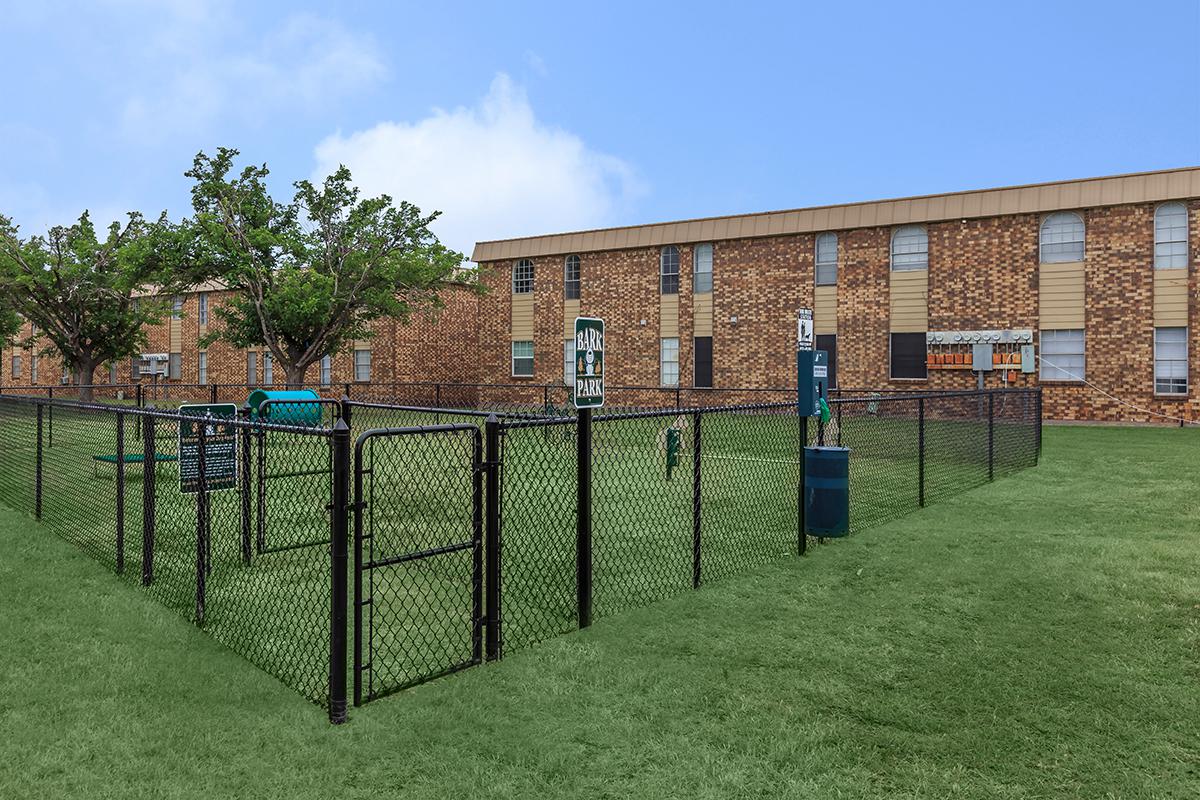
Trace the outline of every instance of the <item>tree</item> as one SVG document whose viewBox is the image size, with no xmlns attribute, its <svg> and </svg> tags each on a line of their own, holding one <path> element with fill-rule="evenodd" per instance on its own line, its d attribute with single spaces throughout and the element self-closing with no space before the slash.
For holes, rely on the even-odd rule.
<svg viewBox="0 0 1200 800">
<path fill-rule="evenodd" d="M 439 213 L 424 215 L 416 206 L 384 196 L 361 200 L 348 169 L 342 166 L 318 187 L 306 180 L 296 181 L 294 199 L 288 205 L 274 201 L 264 183 L 269 173 L 266 165 L 246 167 L 234 177 L 230 176 L 237 150 L 222 148 L 212 158 L 200 152 L 186 175 L 196 181 L 192 190 L 197 261 L 192 270 L 193 281 L 217 279 L 234 292 L 231 300 L 213 311 L 219 322 L 206 341 L 224 340 L 238 348 L 266 346 L 292 386 L 301 385 L 310 365 L 372 335 L 371 322 L 386 317 L 406 319 L 417 310 L 435 311 L 443 306 L 439 291 L 452 284 L 472 282 L 459 278 L 463 256 L 444 247 L 428 227 Z"/>
<path fill-rule="evenodd" d="M 23 323 L 19 314 L 0 296 L 0 347 L 8 347 L 15 343 Z"/>
<path fill-rule="evenodd" d="M 169 273 L 170 254 L 188 243 L 186 238 L 170 235 L 165 216 L 153 224 L 134 211 L 123 224 L 114 221 L 101 241 L 86 210 L 74 225 L 53 227 L 46 235 L 22 239 L 10 218 L 0 215 L 0 304 L 32 323 L 49 342 L 43 353 L 57 353 L 68 367 L 84 401 L 92 398 L 91 384 L 96 367 L 105 362 L 138 354 L 147 341 L 145 327 L 160 323 L 167 309 L 166 296 L 174 284 Z"/>
</svg>

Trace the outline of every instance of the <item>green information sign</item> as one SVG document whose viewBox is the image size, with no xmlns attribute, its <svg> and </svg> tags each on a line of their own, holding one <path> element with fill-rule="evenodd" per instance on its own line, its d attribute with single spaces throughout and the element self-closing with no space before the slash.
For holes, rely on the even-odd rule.
<svg viewBox="0 0 1200 800">
<path fill-rule="evenodd" d="M 603 356 L 605 327 L 602 319 L 582 317 L 577 317 L 575 321 L 575 373 L 574 404 L 576 408 L 596 408 L 603 406 L 604 396 L 604 360 Z"/>
<path fill-rule="evenodd" d="M 238 450 L 236 428 L 225 421 L 236 418 L 238 409 L 234 403 L 224 404 L 204 404 L 182 405 L 179 409 L 181 416 L 179 434 L 179 472 L 181 493 L 195 494 L 200 492 L 200 433 L 203 428 L 205 441 L 204 452 L 206 489 L 210 491 L 233 489 L 237 487 Z"/>
</svg>

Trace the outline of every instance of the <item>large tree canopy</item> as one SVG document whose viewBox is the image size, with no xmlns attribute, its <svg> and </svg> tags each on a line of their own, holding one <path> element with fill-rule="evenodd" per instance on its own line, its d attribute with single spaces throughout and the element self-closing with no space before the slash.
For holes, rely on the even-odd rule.
<svg viewBox="0 0 1200 800">
<path fill-rule="evenodd" d="M 286 373 L 289 385 L 302 384 L 308 366 L 372 334 L 370 322 L 383 317 L 406 318 L 415 311 L 441 308 L 440 290 L 459 280 L 463 256 L 442 246 L 428 226 L 439 213 L 424 215 L 416 206 L 384 196 L 361 200 L 344 165 L 317 186 L 305 180 L 296 182 L 294 199 L 285 205 L 274 200 L 266 189 L 267 166 L 249 166 L 231 178 L 236 150 L 221 148 L 213 158 L 200 152 L 187 176 L 196 181 L 192 190 L 197 257 L 191 269 L 193 280 L 218 279 L 234 292 L 231 300 L 213 312 L 220 321 L 207 341 L 224 340 L 239 348 L 266 346 Z"/>
<path fill-rule="evenodd" d="M 83 398 L 90 399 L 94 368 L 105 362 L 138 354 L 147 341 L 145 327 L 161 322 L 167 308 L 166 295 L 176 284 L 166 265 L 180 259 L 177 249 L 187 244 L 163 218 L 150 223 L 137 213 L 130 213 L 124 224 L 114 222 L 101 240 L 86 210 L 74 225 L 53 227 L 46 235 L 22 239 L 11 219 L 0 215 L 0 306 L 6 306 L 33 324 L 49 343 L 42 352 L 57 353 L 69 368 Z"/>
<path fill-rule="evenodd" d="M 0 295 L 0 347 L 7 347 L 13 344 L 22 326 L 22 319 L 14 308 Z"/>
</svg>

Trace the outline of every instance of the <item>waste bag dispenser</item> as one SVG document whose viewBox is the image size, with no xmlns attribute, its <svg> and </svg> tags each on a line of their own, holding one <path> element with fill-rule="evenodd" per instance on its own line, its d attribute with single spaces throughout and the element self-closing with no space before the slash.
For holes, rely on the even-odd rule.
<svg viewBox="0 0 1200 800">
<path fill-rule="evenodd" d="M 806 533 L 821 537 L 841 537 L 849 534 L 849 447 L 805 447 L 805 479 L 804 492 Z"/>
</svg>

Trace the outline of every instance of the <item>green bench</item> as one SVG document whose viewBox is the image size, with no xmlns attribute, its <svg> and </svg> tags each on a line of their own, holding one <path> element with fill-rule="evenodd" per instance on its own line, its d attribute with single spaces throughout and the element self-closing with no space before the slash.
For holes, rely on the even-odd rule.
<svg viewBox="0 0 1200 800">
<path fill-rule="evenodd" d="M 98 464 L 103 463 L 117 465 L 119 457 L 115 454 L 98 454 L 92 456 L 94 477 L 98 477 Z M 143 453 L 126 453 L 123 458 L 124 463 L 129 464 L 143 464 L 145 457 Z M 155 464 L 174 462 L 178 460 L 178 456 L 169 454 L 156 453 L 153 457 Z"/>
</svg>

